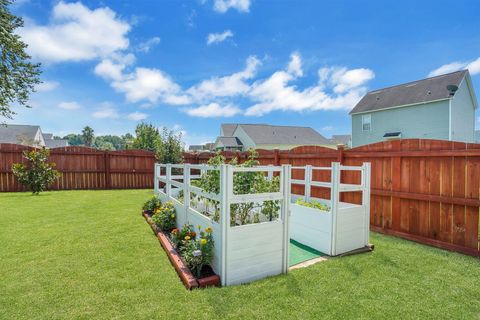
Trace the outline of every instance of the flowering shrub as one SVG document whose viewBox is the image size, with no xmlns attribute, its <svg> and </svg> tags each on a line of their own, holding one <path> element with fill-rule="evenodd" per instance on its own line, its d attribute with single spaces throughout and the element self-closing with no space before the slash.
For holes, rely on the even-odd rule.
<svg viewBox="0 0 480 320">
<path fill-rule="evenodd" d="M 160 199 L 158 197 L 154 196 L 153 197 L 145 202 L 142 208 L 144 212 L 145 211 L 153 214 L 156 210 L 160 208 L 162 204 Z"/>
<path fill-rule="evenodd" d="M 181 252 L 182 256 L 190 270 L 199 278 L 203 267 L 211 264 L 213 257 L 213 253 L 214 243 L 212 234 L 213 230 L 211 227 L 208 227 L 202 232 L 199 226 L 199 236 L 197 239 L 191 238 L 193 239 L 183 240 L 183 248 Z"/>
<path fill-rule="evenodd" d="M 300 205 L 312 208 L 318 209 L 324 211 L 330 211 L 330 207 L 326 205 L 314 200 L 308 201 L 306 201 L 302 198 L 298 198 L 295 203 L 298 205 Z"/>
<path fill-rule="evenodd" d="M 164 231 L 168 231 L 173 229 L 176 225 L 176 211 L 172 202 L 166 202 L 159 208 L 155 211 L 152 217 L 152 221 L 157 225 L 157 227 Z"/>
<path fill-rule="evenodd" d="M 185 241 L 189 241 L 196 238 L 196 232 L 193 231 L 193 227 L 191 225 L 185 224 L 183 228 L 182 229 L 178 229 L 176 228 L 171 231 L 170 238 L 177 251 L 181 252 L 183 248 Z"/>
</svg>

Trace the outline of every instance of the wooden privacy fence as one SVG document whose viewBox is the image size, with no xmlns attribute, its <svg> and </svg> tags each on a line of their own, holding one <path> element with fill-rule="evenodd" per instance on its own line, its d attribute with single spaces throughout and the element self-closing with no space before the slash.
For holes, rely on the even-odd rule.
<svg viewBox="0 0 480 320">
<path fill-rule="evenodd" d="M 258 150 L 260 164 L 265 165 L 293 164 L 291 166 L 328 166 L 333 162 L 339 162 L 345 165 L 360 165 L 364 162 L 371 162 L 371 202 L 370 221 L 372 230 L 475 256 L 480 256 L 479 214 L 480 202 L 480 144 L 473 144 L 439 140 L 407 139 L 403 140 L 381 142 L 346 150 L 335 150 L 321 147 L 309 146 L 300 147 L 290 150 Z M 196 164 L 207 162 L 213 153 L 203 153 L 197 154 L 185 153 L 183 162 Z M 360 176 L 354 172 L 343 172 L 341 179 L 342 183 L 359 183 Z M 330 198 L 329 190 L 321 187 L 313 187 L 311 193 L 313 197 Z M 361 195 L 357 192 L 343 194 L 343 200 L 356 203 L 360 203 Z M 247 152 L 223 152 L 227 159 L 237 157 L 241 162 L 247 158 Z M 329 182 L 330 178 L 329 174 L 317 170 L 313 175 L 313 180 Z M 304 172 L 293 170 L 291 179 L 304 179 Z M 292 193 L 303 194 L 303 185 L 292 186 Z"/>
<path fill-rule="evenodd" d="M 61 178 L 51 186 L 50 190 L 85 189 L 118 189 L 141 188 L 153 188 L 153 170 L 156 156 L 151 152 L 140 150 L 106 151 L 85 147 L 78 147 L 70 146 L 50 149 L 49 162 L 55 162 L 57 170 L 62 173 Z M 15 191 L 24 191 L 23 187 L 17 182 L 11 170 L 12 164 L 26 162 L 21 153 L 26 150 L 31 150 L 35 148 L 13 144 L 0 144 L 0 192 Z"/>
</svg>

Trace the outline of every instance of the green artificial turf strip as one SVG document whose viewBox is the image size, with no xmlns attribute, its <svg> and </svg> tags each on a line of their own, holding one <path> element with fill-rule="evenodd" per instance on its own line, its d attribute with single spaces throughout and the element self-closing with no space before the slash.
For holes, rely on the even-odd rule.
<svg viewBox="0 0 480 320">
<path fill-rule="evenodd" d="M 289 267 L 300 263 L 306 261 L 323 256 L 324 254 L 312 248 L 298 242 L 294 240 L 290 239 L 289 256 Z"/>
<path fill-rule="evenodd" d="M 0 193 L 0 319 L 239 319 L 315 319 L 319 318 L 340 319 L 352 318 L 359 319 L 480 319 L 480 260 L 390 237 L 372 234 L 370 240 L 375 246 L 374 252 L 334 259 L 292 271 L 288 274 L 265 279 L 247 285 L 189 291 L 185 289 L 149 227 L 139 213 L 142 202 L 152 194 L 149 190 L 124 190 L 120 191 L 66 191 L 44 193 L 37 197 L 26 193 Z"/>
</svg>

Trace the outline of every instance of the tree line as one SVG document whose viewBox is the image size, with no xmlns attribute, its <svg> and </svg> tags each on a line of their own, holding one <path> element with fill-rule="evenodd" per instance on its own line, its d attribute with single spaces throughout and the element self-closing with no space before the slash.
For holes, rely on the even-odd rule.
<svg viewBox="0 0 480 320">
<path fill-rule="evenodd" d="M 184 144 L 182 141 L 182 135 L 164 127 L 160 130 L 151 123 L 139 123 L 135 130 L 135 135 L 128 133 L 119 136 L 115 135 L 107 135 L 95 136 L 94 130 L 89 126 L 84 127 L 81 133 L 75 133 L 69 134 L 63 137 L 56 137 L 54 138 L 67 139 L 70 146 L 84 146 L 96 148 L 104 150 L 116 150 L 137 149 L 151 151 L 155 153 L 158 161 L 164 163 L 178 163 L 182 161 L 182 153 L 184 149 Z"/>
</svg>

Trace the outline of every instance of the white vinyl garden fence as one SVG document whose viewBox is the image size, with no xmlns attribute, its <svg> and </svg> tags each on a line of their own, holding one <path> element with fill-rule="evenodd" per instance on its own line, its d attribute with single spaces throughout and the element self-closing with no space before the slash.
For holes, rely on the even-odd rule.
<svg viewBox="0 0 480 320">
<path fill-rule="evenodd" d="M 290 238 L 326 254 L 333 256 L 368 246 L 369 242 L 370 207 L 370 163 L 365 163 L 361 166 L 343 166 L 338 163 L 332 163 L 331 167 L 314 167 L 308 165 L 304 167 L 292 167 L 293 170 L 304 170 L 304 180 L 290 180 L 294 184 L 305 185 L 304 195 L 292 195 L 290 226 Z M 345 192 L 354 192 L 356 191 L 362 192 L 362 204 L 353 204 L 340 201 L 340 193 Z M 358 171 L 361 175 L 360 184 L 349 184 L 341 183 L 341 171 Z M 311 187 L 330 188 L 330 199 L 311 198 Z M 331 182 L 313 181 L 313 171 L 331 171 Z M 304 198 L 305 202 L 315 201 L 326 206 L 326 211 L 294 203 L 299 198 Z"/>
<path fill-rule="evenodd" d="M 155 164 L 155 192 L 163 202 L 170 201 L 174 204 L 177 214 L 177 227 L 181 228 L 186 224 L 201 228 L 212 227 L 215 246 L 212 268 L 221 278 L 222 285 L 229 285 L 245 283 L 269 276 L 288 272 L 289 246 L 290 238 L 329 255 L 336 255 L 367 246 L 369 233 L 370 189 L 370 164 L 366 163 L 360 167 L 344 166 L 334 162 L 331 167 L 293 167 L 289 165 L 275 166 L 240 167 L 229 165 L 214 166 L 185 164 Z M 278 175 L 280 182 L 278 191 L 265 193 L 235 194 L 233 183 L 235 173 L 262 172 L 269 181 Z M 231 215 L 232 208 L 239 204 L 252 203 L 260 204 L 276 200 L 280 208 L 275 218 L 257 217 L 255 223 L 237 225 Z M 219 194 L 207 193 L 192 183 L 208 171 L 215 171 L 219 173 L 220 190 Z M 341 170 L 353 170 L 362 172 L 360 185 L 344 184 L 340 182 Z M 363 201 L 361 205 L 340 202 L 340 192 L 361 191 Z M 311 186 L 331 188 L 331 199 L 316 199 L 310 197 Z M 315 200 L 329 206 L 326 211 L 295 204 L 297 197 L 303 197 L 306 201 Z M 313 170 L 331 170 L 331 182 L 312 181 Z M 291 195 L 291 183 L 305 185 L 305 195 Z M 305 170 L 304 180 L 291 180 L 291 170 Z"/>
<path fill-rule="evenodd" d="M 204 165 L 186 165 L 155 164 L 155 191 L 162 201 L 172 201 L 176 209 L 177 215 L 177 227 L 182 228 L 184 224 L 189 224 L 195 227 L 199 226 L 203 229 L 207 227 L 212 227 L 215 246 L 214 259 L 212 267 L 221 278 L 222 285 L 228 285 L 244 283 L 269 276 L 288 272 L 289 241 L 288 230 L 288 215 L 290 203 L 290 166 L 238 167 L 223 165 L 216 167 Z M 257 223 L 238 225 L 231 225 L 230 213 L 232 206 L 244 203 L 262 203 L 266 201 L 278 201 L 280 205 L 279 216 L 271 221 L 263 219 Z M 279 192 L 248 194 L 234 194 L 233 181 L 234 175 L 242 172 L 262 172 L 269 176 L 276 174 L 280 177 Z M 192 185 L 192 180 L 200 179 L 200 174 L 214 169 L 220 173 L 220 194 L 205 193 L 201 188 Z M 163 188 L 159 188 L 161 183 L 165 184 Z"/>
</svg>

